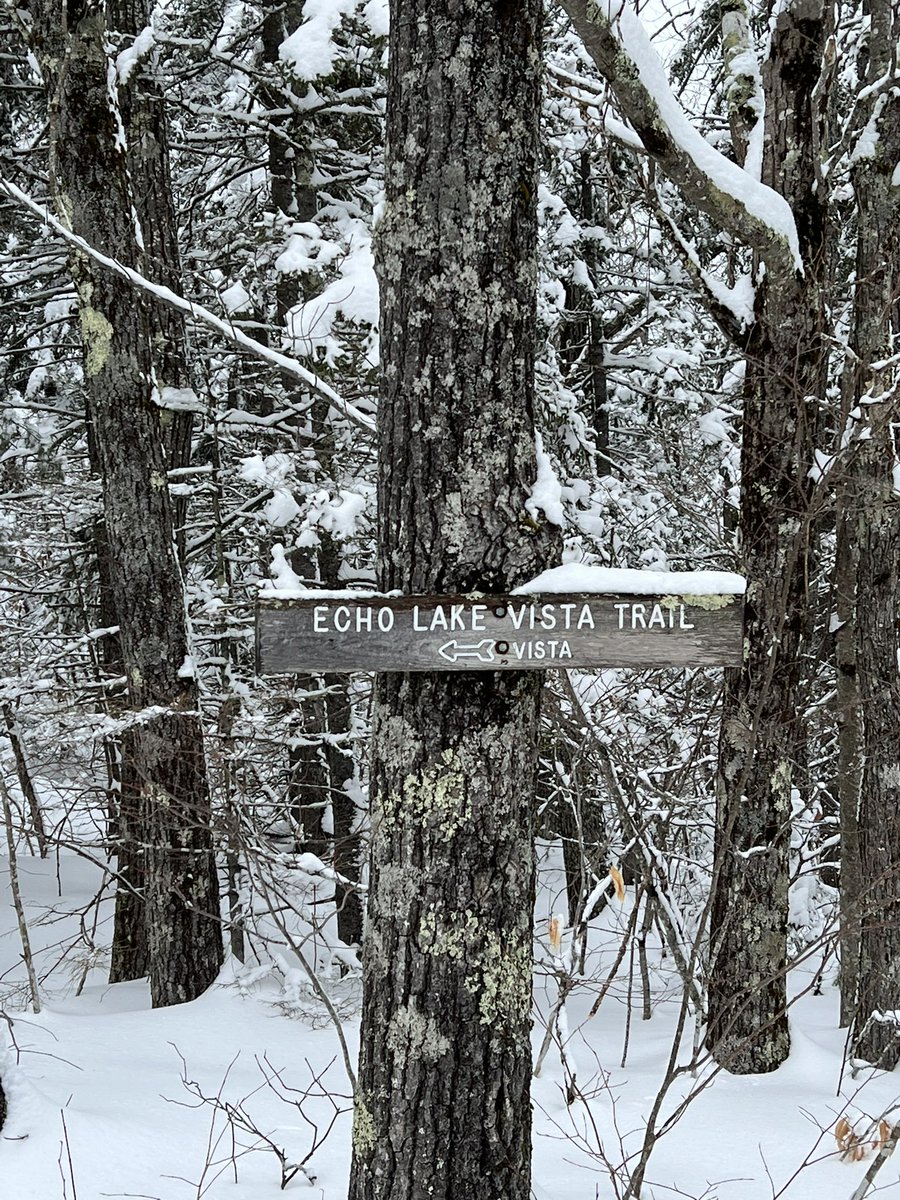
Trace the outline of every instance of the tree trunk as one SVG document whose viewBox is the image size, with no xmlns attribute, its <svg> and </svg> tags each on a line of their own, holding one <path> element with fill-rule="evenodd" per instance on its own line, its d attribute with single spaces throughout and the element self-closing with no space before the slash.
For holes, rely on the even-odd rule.
<svg viewBox="0 0 900 1200">
<path fill-rule="evenodd" d="M 711 915 L 708 1044 L 720 1064 L 738 1072 L 774 1070 L 789 1048 L 786 1011 L 787 861 L 792 780 L 801 725 L 798 719 L 801 638 L 809 623 L 805 593 L 812 512 L 810 479 L 818 411 L 827 365 L 822 278 L 825 274 L 826 190 L 821 170 L 826 82 L 822 68 L 832 14 L 822 0 L 792 0 L 772 11 L 768 58 L 762 73 L 766 103 L 760 180 L 767 191 L 748 203 L 759 184 L 748 171 L 759 162 L 753 138 L 755 75 L 741 49 L 747 26 L 741 3 L 725 5 L 733 19 L 724 21 L 727 102 L 738 156 L 755 154 L 746 174 L 706 146 L 700 155 L 690 144 L 673 94 L 662 105 L 639 59 L 646 56 L 629 6 L 619 15 L 587 0 L 563 0 L 563 5 L 646 150 L 696 210 L 707 215 L 756 256 L 756 301 L 752 329 L 746 333 L 697 275 L 710 312 L 747 353 L 741 518 L 741 555 L 748 580 L 743 666 L 728 677 L 719 754 L 719 798 Z"/>
<path fill-rule="evenodd" d="M 900 802 L 900 764 L 896 737 L 900 724 L 900 681 L 898 675 L 897 595 L 900 582 L 900 504 L 891 475 L 896 453 L 892 423 L 897 417 L 897 400 L 871 406 L 866 424 L 872 436 L 860 444 L 852 468 L 853 487 L 852 529 L 855 536 L 858 567 L 857 601 L 854 625 L 858 646 L 857 671 L 861 725 L 862 770 L 858 826 L 860 894 L 855 898 L 860 919 L 852 922 L 850 932 L 859 929 L 857 1009 L 854 1023 L 855 1055 L 891 1071 L 900 1059 Z M 881 253 L 895 235 L 900 214 L 895 204 L 890 227 L 882 228 Z"/>
<path fill-rule="evenodd" d="M 137 756 L 140 748 L 132 730 L 126 730 L 119 742 L 118 786 L 116 795 L 115 832 L 117 881 L 109 976 L 109 983 L 125 982 L 149 976 L 151 970 L 147 892 L 146 836 L 141 783 L 137 770 Z"/>
<path fill-rule="evenodd" d="M 3 700 L 0 706 L 4 720 L 6 731 L 13 753 L 19 785 L 31 819 L 31 829 L 35 836 L 41 859 L 47 856 L 47 838 L 40 801 L 34 786 L 21 735 L 12 705 L 8 700 Z M 30 849 L 30 833 L 26 828 L 25 835 Z"/>
<path fill-rule="evenodd" d="M 128 732 L 133 745 L 132 766 L 141 788 L 141 824 L 145 833 L 151 996 L 156 1006 L 190 1000 L 210 985 L 221 963 L 218 891 L 210 825 L 210 806 L 195 685 L 189 669 L 183 590 L 176 556 L 158 411 L 153 401 L 149 311 L 146 301 L 83 253 L 72 259 L 72 273 L 79 294 L 88 412 L 100 464 L 113 593 L 131 702 L 137 711 Z M 57 207 L 74 231 L 92 245 L 130 265 L 136 261 L 140 240 L 122 142 L 121 117 L 110 94 L 104 13 L 90 4 L 70 4 L 65 12 L 49 2 L 38 12 L 38 50 L 50 89 L 51 174 Z"/>
<path fill-rule="evenodd" d="M 791 789 L 796 743 L 801 730 L 795 703 L 801 678 L 800 644 L 805 600 L 808 527 L 803 517 L 808 511 L 807 475 L 811 452 L 791 382 L 807 369 L 795 343 L 763 346 L 760 365 L 747 364 L 751 378 L 745 398 L 741 522 L 743 570 L 748 580 L 744 624 L 744 666 L 727 672 L 719 750 L 717 836 L 713 881 L 707 1042 L 719 1063 L 735 1074 L 774 1070 L 787 1056 L 789 1045 L 786 1008 L 788 851 L 790 843 Z"/>
<path fill-rule="evenodd" d="M 360 836 L 357 830 L 358 817 L 357 806 L 346 786 L 355 775 L 352 748 L 348 737 L 351 727 L 351 700 L 345 681 L 337 688 L 331 688 L 326 697 L 326 712 L 329 732 L 332 736 L 325 748 L 328 763 L 333 827 L 333 865 L 336 872 L 355 883 L 361 878 Z M 348 945 L 359 945 L 363 938 L 363 910 L 359 891 L 349 884 L 338 883 L 335 888 L 335 902 L 339 937 Z M 334 735 L 347 737 L 346 745 L 335 744 Z M 336 676 L 325 676 L 326 681 L 335 680 Z"/>
<path fill-rule="evenodd" d="M 182 293 L 183 285 L 176 216 L 170 176 L 167 123 L 161 87 L 140 62 L 126 88 L 120 89 L 121 114 L 127 141 L 127 163 L 136 215 L 144 240 L 138 256 L 139 266 L 149 278 Z M 109 982 L 119 982 L 142 977 L 150 972 L 145 883 L 144 846 L 146 842 L 140 786 L 131 756 L 137 748 L 132 737 L 124 736 L 120 743 L 117 868 L 119 873 Z M 185 389 L 191 387 L 185 314 L 167 305 L 151 301 L 148 310 L 153 346 L 153 362 L 157 392 L 164 398 L 166 388 Z M 189 465 L 194 416 L 189 407 L 161 410 L 159 416 L 168 470 Z M 111 28 L 130 41 L 149 24 L 149 7 L 145 0 L 110 0 L 108 11 Z M 170 501 L 178 557 L 184 559 L 187 498 L 179 495 Z"/>
<path fill-rule="evenodd" d="M 813 90 L 819 78 L 826 27 L 825 8 L 817 0 L 780 9 L 773 29 L 770 56 L 763 73 L 767 120 L 762 179 L 788 199 L 796 217 L 805 277 L 774 282 L 768 273 L 759 277 L 754 330 L 748 347 L 743 422 L 740 546 L 743 570 L 747 578 L 743 667 L 728 672 L 719 749 L 717 835 L 711 915 L 707 1043 L 720 1064 L 735 1073 L 774 1071 L 789 1051 L 786 993 L 788 882 L 792 787 L 803 725 L 798 708 L 803 670 L 801 650 L 808 623 L 807 580 L 812 514 L 809 471 L 814 458 L 817 407 L 823 392 L 827 359 L 822 273 L 824 268 L 825 210 L 813 135 L 816 119 Z"/>
<path fill-rule="evenodd" d="M 856 499 L 850 473 L 852 467 L 847 463 L 838 482 L 837 491 L 835 585 L 835 614 L 839 623 L 835 640 L 836 692 L 834 709 L 838 740 L 838 757 L 835 790 L 837 796 L 840 837 L 840 873 L 839 878 L 840 1026 L 849 1027 L 856 1017 L 859 976 L 859 904 L 862 888 L 859 839 L 859 814 L 863 768 L 860 700 L 857 670 L 857 639 L 856 618 L 859 563 L 853 517 Z M 854 405 L 856 370 L 846 372 L 851 378 L 842 412 L 846 422 Z"/>
<path fill-rule="evenodd" d="M 593 432 L 597 454 L 594 465 L 596 475 L 602 477 L 611 474 L 607 368 L 605 363 L 606 334 L 593 289 L 601 276 L 602 256 L 596 237 L 588 237 L 579 248 L 592 288 L 573 280 L 567 281 L 565 306 L 567 315 L 560 337 L 560 356 L 564 366 L 567 385 L 580 391 L 587 399 L 585 416 Z M 590 146 L 586 146 L 580 151 L 578 176 L 569 206 L 576 217 L 587 227 L 598 224 L 595 199 L 595 184 Z"/>
<path fill-rule="evenodd" d="M 892 1070 L 900 1058 L 900 805 L 900 757 L 896 746 L 900 723 L 900 687 L 897 597 L 900 584 L 900 500 L 896 470 L 899 371 L 891 359 L 897 325 L 900 278 L 900 202 L 892 178 L 900 152 L 900 100 L 890 91 L 864 112 L 867 149 L 853 154 L 852 173 L 858 208 L 857 249 L 850 373 L 852 410 L 848 415 L 848 448 L 842 459 L 839 494 L 838 557 L 845 565 L 841 615 L 845 622 L 838 631 L 839 666 L 843 666 L 840 718 L 850 753 L 841 764 L 842 846 L 842 1016 L 854 1024 L 854 1053 L 880 1067 Z M 899 17 L 888 0 L 871 0 L 866 81 L 873 89 L 891 67 Z"/>
<path fill-rule="evenodd" d="M 146 977 L 150 971 L 146 895 L 145 838 L 141 828 L 141 790 L 134 763 L 135 748 L 131 731 L 127 730 L 120 736 L 108 735 L 104 739 L 109 805 L 109 837 L 111 852 L 115 854 L 117 878 L 109 974 L 110 984 Z M 98 598 L 96 627 L 108 629 L 118 626 L 113 580 L 116 573 L 104 517 L 99 514 L 92 524 L 92 537 L 97 559 L 97 584 Z M 125 674 L 120 634 L 106 635 L 101 641 L 102 666 L 107 679 L 118 680 Z M 115 719 L 120 719 L 128 710 L 128 698 L 117 687 L 115 694 L 108 688 L 103 709 Z M 89 459 L 92 472 L 99 476 L 102 472 L 93 426 L 88 424 Z"/>
<path fill-rule="evenodd" d="M 379 416 L 379 585 L 411 592 L 504 592 L 538 570 L 551 539 L 522 520 L 535 472 L 533 404 L 540 37 L 538 0 L 511 5 L 480 1 L 427 11 L 414 0 L 393 0 L 389 77 L 386 204 L 379 246 L 382 299 L 382 398 Z M 526 1199 L 530 1194 L 530 1026 L 533 888 L 532 816 L 541 676 L 523 673 L 379 675 L 376 682 L 371 789 L 371 868 L 359 1079 L 353 1135 L 352 1200 Z"/>
<path fill-rule="evenodd" d="M 132 183 L 133 202 L 143 238 L 139 266 L 149 278 L 182 294 L 184 287 L 176 214 L 171 181 L 168 125 L 162 88 L 146 64 L 139 63 L 127 85 L 120 88 L 120 100 L 127 143 L 127 163 Z M 152 329 L 154 371 L 158 391 L 164 401 L 166 388 L 181 390 L 191 388 L 187 328 L 184 312 L 151 299 L 149 313 Z M 163 407 L 159 416 L 169 470 L 190 465 L 194 416 L 188 400 L 180 406 Z M 108 0 L 109 27 L 129 42 L 149 25 L 151 5 L 145 0 Z M 179 560 L 184 560 L 188 498 L 178 495 L 170 501 Z"/>
</svg>

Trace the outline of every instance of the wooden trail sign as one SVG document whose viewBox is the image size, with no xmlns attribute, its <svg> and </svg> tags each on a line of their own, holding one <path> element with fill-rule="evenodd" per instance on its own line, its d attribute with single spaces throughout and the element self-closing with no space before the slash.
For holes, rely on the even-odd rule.
<svg viewBox="0 0 900 1200">
<path fill-rule="evenodd" d="M 708 595 L 530 594 L 503 596 L 474 595 L 386 597 L 350 593 L 311 595 L 307 598 L 262 598 L 257 610 L 257 665 L 261 673 L 384 671 L 520 670 L 571 667 L 737 666 L 742 659 L 742 596 L 729 594 Z"/>
</svg>

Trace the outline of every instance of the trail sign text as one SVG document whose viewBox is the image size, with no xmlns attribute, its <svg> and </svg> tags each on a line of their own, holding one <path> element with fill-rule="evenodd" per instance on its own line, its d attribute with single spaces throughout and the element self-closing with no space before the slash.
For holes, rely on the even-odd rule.
<svg viewBox="0 0 900 1200">
<path fill-rule="evenodd" d="M 371 597 L 351 594 L 337 598 L 312 594 L 307 599 L 262 599 L 257 613 L 257 644 L 259 668 L 266 675 L 310 671 L 413 671 L 542 669 L 548 667 L 655 666 L 731 666 L 740 664 L 742 640 L 742 597 L 733 595 L 677 596 L 563 595 Z"/>
</svg>

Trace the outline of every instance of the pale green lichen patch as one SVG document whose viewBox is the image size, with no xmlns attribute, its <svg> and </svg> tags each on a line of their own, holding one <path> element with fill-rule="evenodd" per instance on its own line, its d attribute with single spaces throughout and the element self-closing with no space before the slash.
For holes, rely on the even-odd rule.
<svg viewBox="0 0 900 1200">
<path fill-rule="evenodd" d="M 420 823 L 447 839 L 451 838 L 471 816 L 471 805 L 467 795 L 466 772 L 453 749 L 445 749 L 436 763 L 420 772 L 408 774 L 403 781 L 399 793 L 388 794 L 383 800 L 378 817 L 385 827 L 385 831 L 397 821 L 402 810 L 404 825 L 411 822 Z"/>
<path fill-rule="evenodd" d="M 422 913 L 419 925 L 419 945 L 422 952 L 458 960 L 462 959 L 478 936 L 479 922 L 475 913 L 467 912 L 454 924 L 446 923 L 441 921 L 442 914 L 433 905 Z"/>
<path fill-rule="evenodd" d="M 109 358 L 113 329 L 107 318 L 101 312 L 84 303 L 79 312 L 81 330 L 85 353 L 85 369 L 88 377 L 96 377 L 104 368 Z"/>
<path fill-rule="evenodd" d="M 408 863 L 400 864 L 389 862 L 381 866 L 378 871 L 376 888 L 379 906 L 382 910 L 395 912 L 406 911 L 422 891 L 422 870 Z"/>
<path fill-rule="evenodd" d="M 442 925 L 439 912 L 433 906 L 422 914 L 419 929 L 419 947 L 422 952 L 465 963 L 465 988 L 478 1002 L 481 1025 L 516 1026 L 527 1019 L 531 1001 L 531 946 L 508 935 L 503 937 L 495 930 L 485 929 L 474 912 L 465 913 L 453 923 Z"/>
<path fill-rule="evenodd" d="M 394 1055 L 398 1066 L 402 1068 L 410 1058 L 435 1063 L 452 1048 L 450 1040 L 442 1034 L 436 1018 L 429 1014 L 422 1013 L 413 1002 L 395 1011 L 390 1022 L 387 1035 L 387 1045 Z"/>
<path fill-rule="evenodd" d="M 467 975 L 466 982 L 471 991 L 478 996 L 481 1025 L 517 1025 L 527 1018 L 531 1000 L 531 977 L 532 963 L 530 947 L 525 945 L 512 946 L 493 931 L 483 939 L 479 954 L 480 961 L 475 971 Z"/>
<path fill-rule="evenodd" d="M 686 594 L 678 598 L 674 598 L 676 602 L 684 605 L 703 609 L 707 611 L 718 611 L 726 608 L 733 604 L 737 598 L 734 594 L 721 594 L 699 595 Z"/>
<path fill-rule="evenodd" d="M 363 1158 L 368 1156 L 374 1148 L 376 1141 L 376 1131 L 373 1117 L 365 1100 L 361 1094 L 357 1092 L 354 1099 L 354 1114 L 352 1132 L 352 1142 L 354 1150 L 358 1156 Z"/>
<path fill-rule="evenodd" d="M 777 765 L 770 779 L 770 784 L 774 793 L 786 799 L 790 794 L 792 778 L 792 764 L 788 761 L 782 759 Z"/>
</svg>

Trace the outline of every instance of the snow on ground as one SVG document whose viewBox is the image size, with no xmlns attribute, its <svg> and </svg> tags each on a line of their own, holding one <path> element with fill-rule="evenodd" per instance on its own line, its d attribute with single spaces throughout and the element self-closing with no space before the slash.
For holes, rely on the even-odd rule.
<svg viewBox="0 0 900 1200">
<path fill-rule="evenodd" d="M 106 986 L 100 946 L 109 938 L 110 905 L 104 900 L 96 930 L 88 907 L 97 890 L 98 869 L 68 853 L 43 861 L 21 855 L 19 863 L 45 1003 L 38 1016 L 25 1010 L 19 931 L 6 893 L 0 924 L 0 992 L 14 1042 L 6 1071 L 11 1113 L 0 1143 L 0 1200 L 99 1200 L 106 1197 L 273 1199 L 286 1194 L 345 1200 L 350 1150 L 349 1086 L 334 1033 L 326 1021 L 290 1016 L 278 979 L 227 965 L 217 985 L 195 1003 L 153 1012 L 144 983 Z M 869 1164 L 838 1161 L 831 1126 L 848 1103 L 875 1117 L 897 1101 L 898 1081 L 891 1073 L 853 1080 L 842 1070 L 843 1034 L 837 1027 L 837 992 L 828 982 L 816 996 L 808 989 L 812 974 L 797 973 L 794 992 L 805 992 L 792 1008 L 793 1052 L 784 1067 L 772 1075 L 742 1079 L 721 1073 L 695 1098 L 676 1127 L 659 1142 L 648 1167 L 645 1197 L 716 1197 L 720 1200 L 847 1200 Z M 639 978 L 634 974 L 626 1066 L 620 1067 L 628 1022 L 628 957 L 596 1016 L 587 1018 L 598 991 L 596 983 L 577 989 L 568 1005 L 570 1058 L 587 1101 L 567 1106 L 559 1054 L 551 1048 L 534 1088 L 535 1200 L 593 1200 L 620 1195 L 602 1161 L 603 1154 L 615 1165 L 637 1148 L 668 1057 L 679 993 L 670 969 L 657 952 L 651 957 L 654 1003 L 651 1021 L 641 1021 Z M 237 1163 L 233 1166 L 231 1132 L 225 1115 L 191 1094 L 182 1077 L 208 1096 L 239 1104 L 251 1123 L 285 1153 L 287 1164 L 301 1162 L 313 1143 L 312 1121 L 323 1134 L 339 1108 L 333 1130 L 306 1165 L 315 1182 L 297 1174 L 284 1191 L 278 1157 L 254 1132 L 237 1132 Z M 597 980 L 608 974 L 629 909 L 613 902 L 595 925 L 590 970 Z M 542 935 L 562 896 L 553 852 L 546 849 L 537 918 L 539 960 L 551 954 Z M 537 970 L 536 1007 L 545 1013 L 555 997 L 555 981 Z M 701 1081 L 685 1075 L 673 1086 L 662 1113 L 670 1112 Z M 888 1163 L 877 1182 L 896 1195 L 899 1166 Z M 289 1088 L 313 1091 L 299 1113 Z M 333 1104 L 315 1086 L 317 1076 L 336 1096 Z M 0 887 L 8 884 L 7 861 L 0 858 Z M 357 1030 L 352 1018 L 345 1029 L 352 1044 Z M 83 905 L 90 916 L 84 927 L 77 912 Z M 690 1053 L 691 1027 L 683 1051 Z"/>
</svg>

